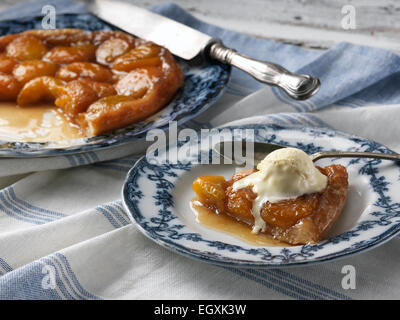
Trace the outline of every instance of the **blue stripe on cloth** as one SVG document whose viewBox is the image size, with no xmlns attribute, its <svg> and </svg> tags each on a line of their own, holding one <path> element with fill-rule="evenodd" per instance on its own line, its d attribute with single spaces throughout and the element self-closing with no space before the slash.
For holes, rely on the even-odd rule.
<svg viewBox="0 0 400 320">
<path fill-rule="evenodd" d="M 269 119 L 274 123 L 280 125 L 286 125 L 292 123 L 286 119 L 280 114 L 269 114 L 264 117 L 268 119 Z"/>
<path fill-rule="evenodd" d="M 88 164 L 92 162 L 92 161 L 90 157 L 87 153 L 83 153 L 81 154 L 84 159 L 85 163 Z"/>
<path fill-rule="evenodd" d="M 247 269 L 246 271 L 251 274 L 259 278 L 260 279 L 268 280 L 272 282 L 273 282 L 289 291 L 293 292 L 299 295 L 304 299 L 321 299 L 321 297 L 309 292 L 308 290 L 305 290 L 301 287 L 295 285 L 289 282 L 283 281 L 272 274 L 264 273 L 256 269 Z"/>
<path fill-rule="evenodd" d="M 323 127 L 330 127 L 329 125 L 314 115 L 309 113 L 282 113 L 281 116 L 289 118 L 293 120 L 292 124 L 301 124 L 316 127 L 314 126 Z"/>
<path fill-rule="evenodd" d="M 76 166 L 77 164 L 73 156 L 71 155 L 68 155 L 64 156 L 68 161 L 71 166 Z"/>
<path fill-rule="evenodd" d="M 43 289 L 42 282 L 45 276 L 42 272 L 43 268 L 43 263 L 36 261 L 31 263 L 6 274 L 0 278 L 0 300 L 31 300 L 35 299 L 42 300 L 59 300 L 63 298 L 60 295 L 56 290 L 48 289 Z"/>
<path fill-rule="evenodd" d="M 90 299 L 97 300 L 101 298 L 92 294 L 82 286 L 72 269 L 66 257 L 59 253 L 55 253 L 10 272 L 0 278 L 0 299 L 4 300 L 9 299 L 28 299 L 32 300 L 39 299 L 43 300 L 48 299 L 56 300 L 57 299 L 71 299 L 75 300 Z"/>
<path fill-rule="evenodd" d="M 80 300 L 93 299 L 95 297 L 82 288 L 76 278 L 75 274 L 68 268 L 69 264 L 67 261 L 62 258 L 63 256 L 57 253 L 43 259 L 49 264 L 53 266 L 57 271 L 58 280 L 57 285 L 63 288 L 63 292 L 69 299 Z"/>
<path fill-rule="evenodd" d="M 116 218 L 115 220 L 115 218 L 111 212 L 109 212 L 107 208 L 106 208 L 102 205 L 99 206 L 95 208 L 95 210 L 103 215 L 110 223 L 114 228 L 119 228 L 123 226 L 123 224 L 122 226 Z"/>
<path fill-rule="evenodd" d="M 341 293 L 335 291 L 326 287 L 314 283 L 308 280 L 306 280 L 294 275 L 289 272 L 279 269 L 274 269 L 269 272 L 274 273 L 283 277 L 287 279 L 293 283 L 297 283 L 299 285 L 303 286 L 304 288 L 308 288 L 329 299 L 333 299 L 350 300 L 351 298 Z"/>
<path fill-rule="evenodd" d="M 60 299 L 67 300 L 78 300 L 77 296 L 71 294 L 70 285 L 63 279 L 62 274 L 60 269 L 55 266 L 53 261 L 49 257 L 46 257 L 39 260 L 42 264 L 42 273 L 46 274 L 45 270 L 50 276 L 50 272 L 54 272 L 54 278 L 48 278 L 48 282 L 43 285 L 43 281 L 47 280 L 43 276 L 42 283 L 42 287 L 46 290 L 52 289 L 56 291 Z M 52 269 L 47 269 L 50 267 Z M 54 284 L 54 287 L 51 286 Z"/>
<path fill-rule="evenodd" d="M 312 299 L 323 300 L 327 299 L 331 300 L 333 299 L 350 300 L 351 298 L 347 296 L 330 289 L 293 275 L 288 272 L 283 271 L 279 269 L 264 270 L 250 269 L 242 269 L 228 268 L 224 267 L 224 268 L 244 277 L 266 286 L 280 293 L 282 293 L 290 297 L 297 299 Z"/>
<path fill-rule="evenodd" d="M 290 124 L 294 124 L 298 125 L 299 124 L 303 124 L 302 122 L 295 118 L 290 116 L 289 114 L 281 113 L 279 114 L 278 114 L 283 120 L 284 118 L 286 122 Z"/>
<path fill-rule="evenodd" d="M 0 192 L 0 211 L 2 211 L 8 215 L 9 216 L 22 221 L 35 224 L 41 224 L 52 221 L 51 219 L 47 218 L 39 217 L 24 210 L 10 202 L 5 196 L 5 192 Z"/>
<path fill-rule="evenodd" d="M 16 202 L 22 206 L 26 206 L 25 207 L 33 212 L 42 213 L 40 214 L 60 217 L 65 217 L 66 215 L 62 213 L 42 208 L 38 207 L 27 202 L 21 199 L 16 196 L 15 191 L 13 187 L 9 187 L 4 190 L 8 190 L 8 192 L 11 198 Z"/>
<path fill-rule="evenodd" d="M 129 219 L 125 212 L 122 212 L 116 204 L 112 203 L 113 204 L 106 204 L 102 206 L 110 211 L 118 220 L 122 225 L 123 226 L 124 226 L 130 223 L 129 220 Z"/>
<path fill-rule="evenodd" d="M 17 197 L 12 186 L 4 189 L 0 193 L 0 211 L 2 211 L 9 216 L 16 219 L 26 222 L 34 224 L 41 224 L 53 221 L 66 216 L 66 215 L 59 212 L 49 210 L 35 206 Z"/>
<path fill-rule="evenodd" d="M 271 289 L 275 290 L 275 291 L 292 298 L 300 300 L 301 300 L 305 299 L 300 295 L 298 293 L 289 291 L 281 286 L 275 281 L 271 281 L 268 279 L 260 279 L 251 274 L 248 273 L 246 269 L 237 269 L 233 268 L 223 267 L 223 268 L 232 272 L 238 275 L 254 281 Z"/>
<path fill-rule="evenodd" d="M 74 155 L 78 161 L 80 165 L 82 165 L 86 164 L 86 161 L 82 155 L 83 154 L 78 153 Z"/>
<path fill-rule="evenodd" d="M 303 113 L 299 114 L 295 114 L 298 116 L 302 117 L 306 117 L 313 121 L 316 125 L 317 126 L 328 128 L 332 128 L 331 127 L 329 124 L 322 120 L 317 116 L 313 114 L 309 113 Z"/>
<path fill-rule="evenodd" d="M 0 258 L 0 276 L 1 276 L 13 270 L 9 265 L 4 259 Z"/>
<path fill-rule="evenodd" d="M 92 158 L 94 162 L 96 162 L 100 161 L 100 160 L 95 152 L 90 152 L 88 153 Z"/>
<path fill-rule="evenodd" d="M 59 253 L 55 253 L 55 256 L 60 260 L 67 272 L 69 277 L 72 281 L 75 286 L 79 291 L 80 294 L 84 296 L 88 299 L 98 299 L 100 298 L 92 294 L 85 289 L 83 287 L 78 280 L 75 274 L 72 270 L 70 265 L 66 257 L 63 255 Z"/>
<path fill-rule="evenodd" d="M 298 125 L 301 124 L 307 126 L 311 125 L 312 126 L 314 125 L 312 121 L 305 117 L 303 117 L 299 116 L 303 114 L 299 113 L 285 113 L 281 116 L 284 117 L 288 119 L 290 119 L 291 123 L 294 124 Z"/>
</svg>

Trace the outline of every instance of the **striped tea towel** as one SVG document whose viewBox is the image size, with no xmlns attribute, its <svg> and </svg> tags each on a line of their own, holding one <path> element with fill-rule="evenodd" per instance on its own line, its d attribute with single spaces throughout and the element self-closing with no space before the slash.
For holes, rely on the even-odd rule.
<svg viewBox="0 0 400 320">
<path fill-rule="evenodd" d="M 121 204 L 120 192 L 126 173 L 139 157 L 123 149 L 117 154 L 111 155 L 96 153 L 80 158 L 76 156 L 61 159 L 20 161 L 0 160 L 0 242 L 0 299 L 349 299 L 400 298 L 400 275 L 396 272 L 400 263 L 400 241 L 397 237 L 376 249 L 341 260 L 313 266 L 271 270 L 237 269 L 211 265 L 191 260 L 166 250 L 144 237 L 130 222 Z M 397 124 L 400 120 L 400 57 L 384 50 L 341 43 L 326 51 L 306 50 L 298 47 L 250 37 L 201 22 L 174 4 L 162 4 L 151 9 L 214 36 L 222 38 L 227 45 L 251 56 L 281 64 L 290 70 L 312 74 L 321 78 L 322 86 L 319 94 L 307 101 L 300 102 L 289 99 L 277 89 L 266 87 L 238 70 L 233 70 L 231 81 L 224 96 L 210 109 L 186 125 L 199 128 L 224 125 L 228 122 L 241 123 L 266 123 L 326 127 L 360 135 L 380 142 L 400 152 L 400 129 Z M 63 12 L 86 12 L 83 7 L 67 0 L 29 2 L 0 13 L 0 19 L 15 18 L 40 13 L 42 5 L 50 3 Z M 350 264 L 357 269 L 356 289 L 345 290 L 341 284 L 343 278 L 342 267 Z"/>
</svg>

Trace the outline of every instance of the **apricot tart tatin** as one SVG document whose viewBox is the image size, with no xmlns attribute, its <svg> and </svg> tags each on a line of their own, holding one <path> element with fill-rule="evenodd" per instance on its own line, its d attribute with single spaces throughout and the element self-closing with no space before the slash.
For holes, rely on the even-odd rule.
<svg viewBox="0 0 400 320">
<path fill-rule="evenodd" d="M 0 37 L 0 101 L 15 101 L 21 107 L 44 102 L 49 102 L 60 108 L 70 121 L 80 127 L 86 136 L 92 136 L 127 126 L 142 120 L 154 114 L 168 104 L 183 85 L 184 77 L 183 72 L 168 50 L 155 44 L 118 31 L 85 32 L 78 29 L 59 29 L 55 30 L 32 30 Z"/>
<path fill-rule="evenodd" d="M 193 184 L 193 190 L 197 197 L 195 201 L 215 214 L 226 216 L 253 229 L 253 233 L 261 232 L 270 236 L 275 240 L 289 244 L 295 245 L 316 243 L 322 240 L 339 216 L 345 204 L 348 188 L 348 175 L 346 169 L 340 165 L 330 165 L 323 168 L 319 167 L 312 168 L 322 175 L 319 182 L 314 177 L 303 179 L 309 172 L 299 170 L 300 166 L 295 167 L 281 163 L 282 158 L 275 162 L 278 168 L 268 172 L 263 176 L 268 178 L 263 180 L 259 177 L 263 169 L 258 166 L 258 170 L 245 170 L 236 174 L 228 181 L 222 176 L 203 176 L 196 179 Z M 289 189 L 294 186 L 300 186 L 300 191 L 303 187 L 302 183 L 316 186 L 322 181 L 322 189 L 315 193 L 311 188 L 310 192 L 285 199 L 275 195 L 284 194 L 284 189 L 279 190 L 280 186 Z M 258 183 L 271 190 L 278 190 L 278 193 L 270 192 L 269 200 L 260 201 L 260 195 L 266 188 L 255 189 L 254 186 Z M 249 183 L 244 183 L 247 178 Z M 258 217 L 256 210 L 258 205 Z"/>
</svg>

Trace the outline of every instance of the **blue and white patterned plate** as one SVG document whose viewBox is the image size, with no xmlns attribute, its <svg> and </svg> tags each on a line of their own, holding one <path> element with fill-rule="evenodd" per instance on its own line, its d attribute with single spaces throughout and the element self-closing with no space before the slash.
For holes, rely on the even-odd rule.
<svg viewBox="0 0 400 320">
<path fill-rule="evenodd" d="M 188 203 L 194 196 L 191 186 L 196 177 L 204 175 L 222 175 L 229 179 L 235 171 L 234 165 L 198 165 L 196 156 L 189 158 L 178 153 L 178 162 L 174 164 L 166 163 L 159 165 L 150 164 L 145 158 L 140 159 L 129 172 L 122 191 L 123 202 L 133 222 L 148 237 L 163 246 L 186 256 L 211 263 L 241 267 L 282 267 L 309 264 L 331 260 L 367 250 L 389 240 L 400 231 L 400 170 L 398 164 L 389 161 L 361 159 L 326 159 L 318 161 L 318 165 L 325 166 L 333 163 L 345 165 L 349 174 L 349 193 L 347 202 L 340 217 L 331 230 L 328 239 L 316 244 L 308 245 L 280 247 L 260 247 L 249 244 L 229 235 L 205 227 L 196 222 L 195 216 Z M 321 128 L 291 128 L 274 125 L 264 125 L 258 124 L 229 128 L 244 129 L 254 129 L 256 141 L 276 143 L 299 148 L 310 154 L 314 152 L 332 150 L 363 151 L 392 153 L 392 151 L 377 143 L 363 138 Z M 207 148 L 205 152 L 214 153 Z"/>
<path fill-rule="evenodd" d="M 141 122 L 108 134 L 87 138 L 67 141 L 36 143 L 32 142 L 26 142 L 0 141 L 0 157 L 36 157 L 64 155 L 102 149 L 126 143 L 144 137 L 147 131 L 156 128 L 165 129 L 170 121 L 176 121 L 180 124 L 198 115 L 212 105 L 222 94 L 229 80 L 230 74 L 230 67 L 222 64 L 207 64 L 200 66 L 191 66 L 182 60 L 178 60 L 185 74 L 184 86 L 178 95 L 169 105 L 153 116 Z M 57 28 L 80 28 L 88 31 L 107 30 L 115 30 L 116 28 L 111 26 L 91 15 L 82 15 L 71 14 L 56 16 Z M 13 21 L 0 21 L 0 35 L 20 32 L 31 29 L 41 29 L 42 16 L 37 18 L 21 19 Z"/>
</svg>

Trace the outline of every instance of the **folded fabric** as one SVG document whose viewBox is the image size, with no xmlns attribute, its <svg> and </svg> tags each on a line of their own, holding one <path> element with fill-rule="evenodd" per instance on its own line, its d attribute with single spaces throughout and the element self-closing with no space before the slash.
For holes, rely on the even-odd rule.
<svg viewBox="0 0 400 320">
<path fill-rule="evenodd" d="M 400 239 L 396 238 L 374 250 L 334 262 L 299 268 L 264 270 L 224 268 L 194 261 L 168 251 L 144 237 L 130 222 L 121 204 L 120 191 L 126 174 L 139 155 L 129 155 L 129 150 L 121 148 L 112 160 L 84 166 L 90 161 L 79 160 L 75 155 L 69 159 L 20 160 L 0 160 L 0 175 L 37 171 L 0 190 L 0 299 L 7 299 L 285 299 L 356 299 L 399 298 L 400 276 L 395 272 L 400 262 L 398 251 Z M 278 63 L 291 70 L 309 73 L 320 77 L 322 84 L 321 91 L 312 99 L 302 102 L 292 101 L 276 88 L 266 87 L 238 70 L 233 70 L 231 81 L 224 96 L 208 110 L 184 126 L 209 127 L 248 123 L 273 123 L 294 126 L 329 127 L 370 138 L 399 151 L 400 92 L 396 88 L 400 60 L 398 56 L 388 51 L 342 43 L 324 51 L 308 50 L 298 47 L 255 38 L 203 23 L 174 4 L 157 5 L 152 10 L 214 36 L 220 37 L 229 46 L 254 57 Z M 341 287 L 342 269 L 344 265 L 353 265 L 357 271 L 357 290 L 346 290 Z M 41 6 L 49 0 L 24 4 L 24 15 L 40 12 Z M 77 8 L 73 2 L 61 0 L 52 2 L 67 12 Z M 18 17 L 19 9 L 10 9 L 0 17 Z M 56 286 L 52 287 L 48 281 L 50 270 L 55 273 Z M 99 161 L 109 159 L 108 155 L 96 152 Z M 0 184 L 8 185 L 13 178 L 2 178 Z"/>
</svg>

